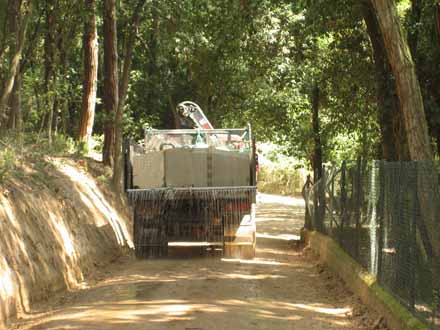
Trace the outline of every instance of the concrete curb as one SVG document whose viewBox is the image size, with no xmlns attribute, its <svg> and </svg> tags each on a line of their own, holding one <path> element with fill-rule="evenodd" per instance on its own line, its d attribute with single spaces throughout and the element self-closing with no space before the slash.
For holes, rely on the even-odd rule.
<svg viewBox="0 0 440 330">
<path fill-rule="evenodd" d="M 344 281 L 350 290 L 358 296 L 369 308 L 374 310 L 379 314 L 383 316 L 388 326 L 393 330 L 429 330 L 429 327 L 412 315 L 410 311 L 402 305 L 396 299 L 377 283 L 375 277 L 366 271 L 353 259 L 334 241 L 329 237 L 314 231 L 312 232 L 304 230 L 301 234 L 302 239 L 306 245 L 310 247 L 313 252 L 319 255 L 320 261 L 324 263 L 331 271 L 339 275 Z"/>
</svg>

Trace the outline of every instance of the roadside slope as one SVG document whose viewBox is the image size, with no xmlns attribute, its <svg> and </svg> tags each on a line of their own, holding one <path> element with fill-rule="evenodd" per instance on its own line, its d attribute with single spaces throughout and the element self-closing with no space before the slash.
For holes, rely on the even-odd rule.
<svg viewBox="0 0 440 330">
<path fill-rule="evenodd" d="M 44 162 L 33 164 L 22 164 L 20 175 L 14 175 L 0 186 L 0 232 L 2 236 L 0 243 L 0 328 L 5 325 L 7 319 L 20 312 L 29 311 L 31 305 L 37 301 L 49 298 L 55 292 L 82 287 L 86 276 L 90 274 L 97 268 L 110 262 L 132 247 L 130 219 L 127 206 L 124 201 L 113 194 L 104 184 L 94 179 L 89 170 L 100 171 L 99 164 L 93 161 L 75 161 L 65 158 L 47 158 Z"/>
</svg>

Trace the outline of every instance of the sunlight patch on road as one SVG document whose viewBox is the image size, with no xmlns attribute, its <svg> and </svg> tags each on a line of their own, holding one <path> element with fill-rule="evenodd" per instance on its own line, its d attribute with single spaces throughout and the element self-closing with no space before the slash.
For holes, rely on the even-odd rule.
<svg viewBox="0 0 440 330">
<path fill-rule="evenodd" d="M 199 313 L 226 313 L 224 308 L 214 304 L 205 304 L 191 303 L 185 300 L 159 300 L 139 303 L 139 301 L 124 300 L 110 305 L 104 304 L 93 307 L 88 307 L 84 311 L 84 306 L 72 308 L 69 313 L 63 313 L 59 315 L 53 315 L 47 318 L 45 322 L 59 322 L 69 320 L 81 321 L 85 324 L 92 324 L 100 320 L 104 321 L 109 319 L 111 323 L 118 323 L 122 324 L 127 323 L 137 322 L 144 319 L 146 322 L 159 323 L 174 321 L 181 321 L 194 319 L 194 314 Z"/>
<path fill-rule="evenodd" d="M 319 305 L 313 304 L 299 304 L 283 303 L 280 305 L 284 305 L 286 309 L 300 309 L 309 311 L 316 312 L 323 314 L 331 315 L 339 317 L 346 317 L 347 315 L 348 314 L 352 312 L 351 308 L 336 308 L 324 307 Z"/>
<path fill-rule="evenodd" d="M 236 263 L 245 264 L 264 265 L 268 265 L 285 266 L 291 266 L 291 264 L 278 262 L 278 261 L 271 260 L 267 260 L 256 258 L 251 260 L 241 259 L 232 259 L 222 258 L 221 260 L 224 262 Z"/>
<path fill-rule="evenodd" d="M 280 320 L 293 321 L 297 321 L 302 319 L 302 317 L 297 315 L 287 315 L 283 316 L 277 315 L 272 315 L 264 314 L 260 313 L 259 317 L 260 316 L 264 318 Z"/>
<path fill-rule="evenodd" d="M 300 236 L 299 235 L 289 234 L 285 234 L 273 235 L 265 233 L 257 233 L 257 238 L 264 238 L 271 239 L 288 241 L 295 240 L 300 240 Z"/>
<path fill-rule="evenodd" d="M 248 305 L 249 303 L 249 302 L 241 300 L 233 299 L 229 299 L 227 300 L 222 300 L 216 301 L 217 304 L 229 306 L 241 306 Z"/>
<path fill-rule="evenodd" d="M 293 206 L 304 206 L 304 200 L 301 198 L 292 197 L 276 195 L 272 195 L 263 193 L 258 193 L 257 198 L 257 202 L 260 203 L 274 203 Z"/>
<path fill-rule="evenodd" d="M 301 254 L 301 252 L 295 251 L 294 250 L 290 251 L 282 250 L 267 248 L 259 248 L 257 245 L 257 250 L 256 248 L 257 253 L 268 254 L 280 255 L 287 256 L 297 256 Z"/>
<path fill-rule="evenodd" d="M 280 222 L 292 222 L 292 217 L 288 215 L 286 217 L 286 215 L 282 217 L 281 216 L 277 217 L 271 216 L 273 217 L 269 217 L 259 216 L 257 214 L 256 220 L 257 224 L 259 222 L 269 222 L 273 221 Z"/>
<path fill-rule="evenodd" d="M 256 280 L 273 279 L 277 279 L 286 278 L 286 276 L 279 275 L 263 274 L 256 275 L 240 274 L 228 274 L 224 277 L 232 279 L 237 279 Z"/>
</svg>

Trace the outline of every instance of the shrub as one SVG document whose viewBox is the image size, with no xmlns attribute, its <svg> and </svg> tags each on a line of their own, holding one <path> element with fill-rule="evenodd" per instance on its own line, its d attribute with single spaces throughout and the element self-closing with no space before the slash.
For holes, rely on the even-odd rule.
<svg viewBox="0 0 440 330">
<path fill-rule="evenodd" d="M 15 159 L 16 159 L 14 151 L 8 148 L 7 148 L 3 150 L 0 150 L 0 183 L 3 183 L 5 179 L 6 179 L 8 175 L 15 167 Z"/>
<path fill-rule="evenodd" d="M 261 166 L 258 175 L 258 188 L 260 192 L 275 194 L 289 195 L 293 195 L 297 196 L 301 194 L 302 187 L 305 181 L 306 171 L 293 165 L 287 165 L 274 164 Z"/>
</svg>

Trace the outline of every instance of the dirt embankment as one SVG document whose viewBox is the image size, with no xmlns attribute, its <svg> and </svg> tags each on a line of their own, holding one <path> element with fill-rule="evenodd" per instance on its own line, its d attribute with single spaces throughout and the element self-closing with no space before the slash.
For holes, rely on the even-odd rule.
<svg viewBox="0 0 440 330">
<path fill-rule="evenodd" d="M 105 184 L 94 178 L 89 172 L 99 175 L 100 165 L 92 161 L 77 161 L 61 158 L 46 159 L 43 164 L 24 164 L 22 173 L 11 178 L 0 187 L 0 289 L 0 329 L 4 327 L 7 320 L 19 312 L 29 311 L 32 304 L 49 297 L 55 292 L 86 286 L 85 277 L 93 274 L 95 269 L 109 263 L 132 247 L 130 218 L 127 205 L 110 191 Z"/>
</svg>

